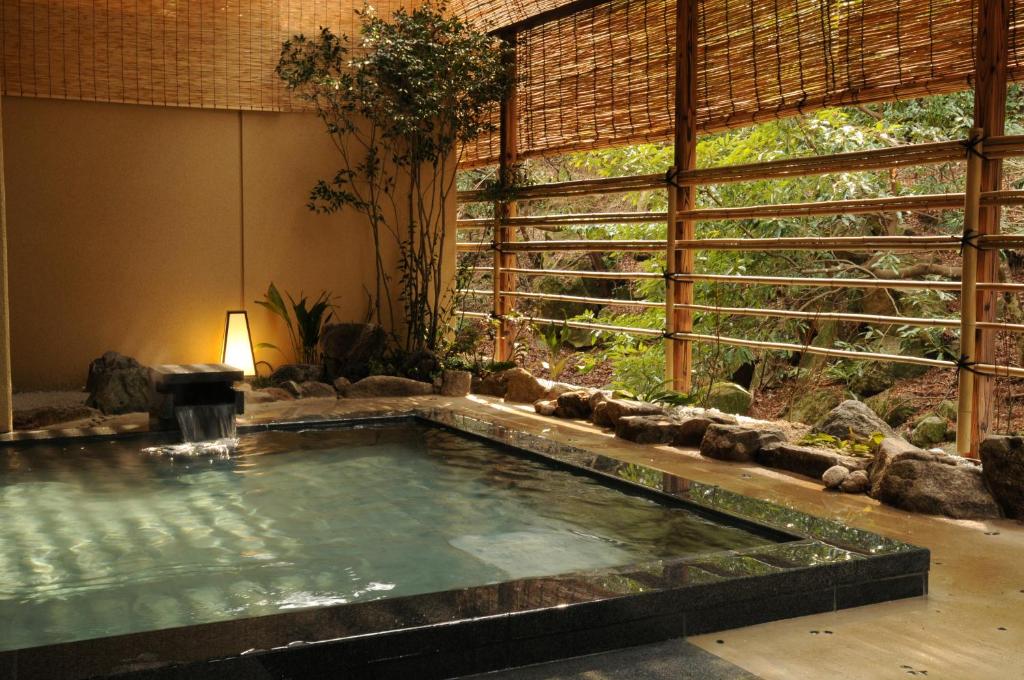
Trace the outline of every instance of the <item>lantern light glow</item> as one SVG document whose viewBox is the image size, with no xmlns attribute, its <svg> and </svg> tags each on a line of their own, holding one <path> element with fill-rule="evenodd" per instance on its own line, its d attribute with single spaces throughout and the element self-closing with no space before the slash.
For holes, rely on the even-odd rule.
<svg viewBox="0 0 1024 680">
<path fill-rule="evenodd" d="M 222 357 L 222 363 L 241 369 L 246 377 L 256 375 L 254 354 L 247 315 L 245 310 L 228 310 L 226 319 L 224 342 Z"/>
</svg>

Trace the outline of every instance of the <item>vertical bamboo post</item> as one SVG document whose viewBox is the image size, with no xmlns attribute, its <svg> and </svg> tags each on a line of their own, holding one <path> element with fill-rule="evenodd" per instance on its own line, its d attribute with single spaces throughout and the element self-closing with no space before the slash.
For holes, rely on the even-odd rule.
<svg viewBox="0 0 1024 680">
<path fill-rule="evenodd" d="M 674 145 L 674 166 L 677 173 L 696 168 L 696 151 L 697 131 L 696 127 L 697 73 L 697 0 L 678 0 L 676 14 L 676 47 Z M 670 186 L 669 190 L 674 193 L 674 201 L 670 201 L 669 247 L 671 260 L 667 264 L 668 273 L 690 274 L 694 272 L 694 251 L 690 248 L 674 248 L 672 241 L 691 240 L 695 237 L 695 220 L 679 220 L 678 212 L 695 209 L 696 188 L 692 186 Z M 667 326 L 670 331 L 688 333 L 693 331 L 693 311 L 688 308 L 677 308 L 676 304 L 693 305 L 693 281 L 678 281 L 669 287 L 671 304 L 669 312 L 673 318 Z M 692 387 L 692 343 L 688 340 L 678 340 L 671 343 L 671 365 L 670 378 L 674 390 L 689 392 Z"/>
<path fill-rule="evenodd" d="M 668 217 L 667 222 L 665 288 L 665 326 L 666 334 L 664 342 L 665 360 L 665 376 L 674 389 L 680 389 L 675 380 L 675 351 L 677 340 L 671 335 L 677 331 L 675 310 L 676 288 L 681 284 L 672 278 L 676 254 L 676 247 L 675 216 L 677 212 L 676 203 L 676 188 L 670 184 L 667 191 L 668 205 L 667 213 Z M 676 174 L 674 168 L 670 174 Z"/>
<path fill-rule="evenodd" d="M 983 129 L 988 137 L 1003 135 L 1005 130 L 1009 17 L 1009 0 L 980 0 L 974 47 L 975 61 L 974 127 Z M 971 457 L 978 457 L 978 447 L 989 431 L 994 410 L 994 379 L 990 376 L 976 375 L 974 383 Z M 999 266 L 999 253 L 993 249 L 979 252 L 977 271 L 978 283 L 998 282 Z M 997 159 L 982 159 L 980 187 L 981 192 L 999 190 L 1002 184 L 1002 161 Z M 978 329 L 974 362 L 995 364 L 995 332 L 988 329 Z M 976 293 L 977 321 L 992 322 L 996 321 L 998 295 L 992 291 L 980 290 Z M 993 206 L 981 208 L 977 231 L 982 235 L 999 234 L 1001 208 Z"/>
<path fill-rule="evenodd" d="M 2 134 L 2 112 L 0 112 L 0 433 L 13 430 L 10 340 L 7 244 L 5 193 Z"/>
<path fill-rule="evenodd" d="M 982 151 L 980 142 L 967 159 L 962 257 L 960 346 L 961 362 L 974 362 L 976 353 L 976 341 L 978 250 L 975 246 L 980 218 L 980 192 L 982 177 Z M 958 453 L 968 455 L 972 452 L 975 375 L 970 371 L 962 367 L 958 376 L 958 400 L 956 441 Z M 971 140 L 980 140 L 985 133 L 979 127 L 971 130 Z"/>
<path fill-rule="evenodd" d="M 501 291 L 512 291 L 516 285 L 516 275 L 504 272 L 516 265 L 516 254 L 502 252 L 502 246 L 515 240 L 514 228 L 508 225 L 506 220 L 517 215 L 517 208 L 514 200 L 506 200 L 495 203 L 495 223 L 492 283 L 494 292 L 493 303 L 493 313 L 498 320 L 498 329 L 495 341 L 495 360 L 507 361 L 513 356 L 507 314 L 513 309 L 514 299 Z M 517 158 L 517 132 L 518 116 L 515 84 L 513 84 L 501 102 L 499 127 L 500 147 L 498 178 L 500 183 L 511 181 Z M 516 66 L 516 33 L 512 32 L 502 36 L 510 50 L 507 66 L 514 74 Z"/>
</svg>

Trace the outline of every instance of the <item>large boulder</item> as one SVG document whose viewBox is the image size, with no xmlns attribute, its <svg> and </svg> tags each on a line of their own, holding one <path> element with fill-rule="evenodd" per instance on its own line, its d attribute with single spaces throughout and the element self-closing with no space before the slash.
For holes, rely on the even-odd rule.
<svg viewBox="0 0 1024 680">
<path fill-rule="evenodd" d="M 881 419 L 867 406 L 862 402 L 854 400 L 846 400 L 830 411 L 822 420 L 815 424 L 812 431 L 818 433 L 824 433 L 843 440 L 849 439 L 852 435 L 860 437 L 869 437 L 877 432 L 890 437 L 894 434 L 890 426 Z"/>
<path fill-rule="evenodd" d="M 900 437 L 892 436 L 883 438 L 867 470 L 871 484 L 871 490 L 870 495 L 875 496 L 880 481 L 885 470 L 889 464 L 903 454 L 908 453 L 926 453 Z"/>
<path fill-rule="evenodd" d="M 333 386 L 322 382 L 310 380 L 299 383 L 298 398 L 337 398 L 338 394 Z"/>
<path fill-rule="evenodd" d="M 826 416 L 830 411 L 841 403 L 842 397 L 838 390 L 826 389 L 811 390 L 796 399 L 786 410 L 785 417 L 788 421 L 809 424 L 816 423 Z"/>
<path fill-rule="evenodd" d="M 863 397 L 869 397 L 881 393 L 894 385 L 896 380 L 890 364 L 874 363 L 865 366 L 863 371 L 849 380 L 849 388 L 856 394 Z"/>
<path fill-rule="evenodd" d="M 745 415 L 749 412 L 752 404 L 752 396 L 750 392 L 741 386 L 731 382 L 718 382 L 711 386 L 706 402 L 708 407 L 717 409 L 725 413 Z"/>
<path fill-rule="evenodd" d="M 646 416 L 630 416 L 619 418 L 616 424 L 615 433 L 617 437 L 640 444 L 667 444 L 675 446 L 694 446 L 698 445 L 711 421 L 707 419 L 697 418 L 683 419 L 668 415 L 650 415 Z"/>
<path fill-rule="evenodd" d="M 433 394 L 433 384 L 395 376 L 369 376 L 346 387 L 342 396 L 349 398 L 399 397 L 416 396 L 421 396 Z"/>
<path fill-rule="evenodd" d="M 798 445 L 785 442 L 779 442 L 763 446 L 755 455 L 756 462 L 767 467 L 789 471 L 815 479 L 821 478 L 825 471 L 832 467 L 841 466 L 850 471 L 867 469 L 870 459 L 844 455 L 837 451 L 823 448 Z"/>
<path fill-rule="evenodd" d="M 355 382 L 366 377 L 372 372 L 373 364 L 382 358 L 387 348 L 387 333 L 383 328 L 375 324 L 353 323 L 340 323 L 327 325 L 321 334 L 320 349 L 323 357 L 325 377 L 327 381 L 332 382 L 339 377 L 344 377 Z"/>
<path fill-rule="evenodd" d="M 917 410 L 909 398 L 893 394 L 891 389 L 865 399 L 865 404 L 877 415 L 891 427 L 895 428 L 907 422 Z"/>
<path fill-rule="evenodd" d="M 591 390 L 577 390 L 560 394 L 556 399 L 557 407 L 555 415 L 561 418 L 574 419 L 585 419 L 590 417 L 592 413 L 592 408 L 590 405 Z"/>
<path fill-rule="evenodd" d="M 897 455 L 886 465 L 872 491 L 873 496 L 882 502 L 905 510 L 946 516 L 958 519 L 984 519 L 1000 517 L 999 507 L 985 484 L 981 467 L 957 456 L 919 451 L 909 451 Z"/>
<path fill-rule="evenodd" d="M 591 397 L 591 403 L 593 411 L 592 422 L 599 427 L 615 428 L 620 418 L 632 416 L 655 415 L 664 415 L 667 411 L 658 405 L 649 403 L 622 399 L 616 399 L 604 397 L 603 393 L 598 392 L 596 396 Z"/>
<path fill-rule="evenodd" d="M 1024 519 L 1024 436 L 991 436 L 983 440 L 980 447 L 980 455 L 983 465 L 983 475 L 993 495 L 1007 517 Z"/>
<path fill-rule="evenodd" d="M 946 419 L 935 415 L 931 415 L 920 420 L 914 427 L 909 436 L 910 441 L 915 445 L 922 448 L 930 448 L 947 440 L 948 423 Z"/>
<path fill-rule="evenodd" d="M 463 397 L 469 394 L 473 377 L 471 372 L 460 370 L 446 369 L 441 372 L 439 393 L 443 396 L 454 397 Z"/>
<path fill-rule="evenodd" d="M 269 380 L 270 384 L 274 386 L 280 386 L 287 382 L 291 381 L 297 383 L 301 383 L 309 381 L 319 381 L 322 379 L 324 372 L 323 366 L 315 364 L 284 364 L 279 367 L 270 375 Z"/>
<path fill-rule="evenodd" d="M 108 415 L 135 412 L 148 411 L 151 403 L 149 370 L 134 359 L 114 352 L 108 352 L 90 364 L 86 387 L 89 394 L 86 405 Z"/>
<path fill-rule="evenodd" d="M 477 382 L 475 379 L 471 387 L 473 393 L 482 395 L 498 397 L 504 397 L 507 389 L 507 385 L 505 381 L 504 370 L 497 372 L 491 372 L 484 375 Z"/>
<path fill-rule="evenodd" d="M 713 424 L 708 427 L 700 444 L 700 453 L 704 456 L 721 460 L 749 462 L 754 460 L 757 453 L 764 446 L 783 441 L 784 437 L 780 431 L 755 429 L 739 425 Z"/>
<path fill-rule="evenodd" d="M 525 369 L 516 366 L 503 372 L 505 387 L 504 399 L 509 402 L 526 403 L 532 403 L 543 398 L 547 390 L 543 384 Z"/>
</svg>

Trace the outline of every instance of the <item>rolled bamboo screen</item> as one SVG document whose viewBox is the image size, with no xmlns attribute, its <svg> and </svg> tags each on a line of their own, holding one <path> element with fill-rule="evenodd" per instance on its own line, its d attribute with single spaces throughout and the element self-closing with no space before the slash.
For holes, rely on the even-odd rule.
<svg viewBox="0 0 1024 680">
<path fill-rule="evenodd" d="M 701 132 L 711 132 L 831 105 L 862 103 L 969 89 L 973 72 L 973 45 L 978 0 L 699 0 L 697 120 Z M 674 40 L 674 0 L 610 0 L 518 33 L 518 72 L 525 82 L 520 88 L 519 154 L 525 157 L 654 140 L 665 141 L 672 139 L 672 47 Z M 522 20 L 523 16 L 562 3 L 522 0 L 463 0 L 459 12 L 490 28 Z M 1012 79 L 1024 74 L 1023 0 L 1011 0 L 1009 70 Z M 466 151 L 466 165 L 495 162 L 496 139 L 483 139 Z"/>
<path fill-rule="evenodd" d="M 170 106 L 285 111 L 303 107 L 290 96 L 274 73 L 282 42 L 295 33 L 313 34 L 325 25 L 338 33 L 353 34 L 357 27 L 355 10 L 363 6 L 360 0 L 102 0 L 0 0 L 0 53 L 2 57 L 4 94 L 24 96 Z M 374 1 L 377 12 L 389 14 L 404 3 L 394 0 Z"/>
</svg>

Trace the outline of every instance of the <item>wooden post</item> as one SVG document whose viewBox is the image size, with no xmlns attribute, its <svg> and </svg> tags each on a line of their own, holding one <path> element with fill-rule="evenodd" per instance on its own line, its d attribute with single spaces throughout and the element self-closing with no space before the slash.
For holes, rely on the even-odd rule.
<svg viewBox="0 0 1024 680">
<path fill-rule="evenodd" d="M 493 313 L 498 319 L 498 328 L 495 340 L 495 358 L 498 362 L 511 360 L 513 351 L 508 322 L 505 317 L 513 309 L 514 298 L 501 294 L 505 290 L 513 290 L 516 285 L 516 274 L 504 271 L 516 267 L 516 254 L 502 252 L 502 246 L 515 240 L 515 229 L 505 221 L 517 215 L 517 207 L 514 199 L 495 203 L 495 216 L 497 220 L 494 235 L 495 244 L 492 283 L 494 291 Z M 515 84 L 513 84 L 501 103 L 499 131 L 500 138 L 499 181 L 503 183 L 512 180 L 517 159 L 517 132 L 518 116 Z M 512 50 L 507 67 L 515 73 L 516 47 L 516 33 L 501 36 Z"/>
<path fill-rule="evenodd" d="M 979 250 L 971 245 L 977 239 L 980 216 L 980 189 L 982 177 L 982 146 L 980 142 L 973 153 L 968 154 L 967 163 L 963 235 L 965 244 L 962 251 L 960 347 L 961 361 L 974 362 L 976 358 L 977 278 Z M 960 455 L 969 455 L 973 447 L 975 374 L 962 368 L 958 377 L 958 400 L 956 445 Z M 972 140 L 981 140 L 985 132 L 978 127 L 970 132 Z"/>
<path fill-rule="evenodd" d="M 696 169 L 696 100 L 697 0 L 678 0 L 676 16 L 676 43 L 674 165 L 676 173 Z M 694 272 L 694 253 L 692 248 L 675 248 L 672 242 L 694 239 L 696 222 L 691 219 L 680 220 L 677 213 L 695 209 L 696 187 L 680 185 L 668 187 L 674 194 L 674 201 L 670 201 L 668 249 L 670 259 L 666 266 L 670 274 L 689 274 Z M 693 281 L 674 281 L 667 286 L 667 297 L 674 303 L 666 325 L 669 332 L 691 333 L 693 329 L 693 313 L 691 309 L 674 307 L 674 304 L 693 304 Z M 692 346 L 690 340 L 678 340 L 671 343 L 670 373 L 673 389 L 688 393 L 692 387 Z"/>
<path fill-rule="evenodd" d="M 13 430 L 10 340 L 7 244 L 5 190 L 3 172 L 2 113 L 0 111 L 0 434 Z"/>
<path fill-rule="evenodd" d="M 974 127 L 982 129 L 988 137 L 1004 135 L 1007 82 L 1007 66 L 1009 19 L 1009 0 L 980 0 L 979 5 L 977 32 L 974 48 L 975 60 Z M 989 431 L 994 411 L 994 379 L 990 376 L 977 375 L 974 382 L 971 457 L 978 457 L 978 447 Z M 979 283 L 998 282 L 999 268 L 999 253 L 995 249 L 978 252 L 977 279 Z M 981 163 L 980 191 L 1000 190 L 1002 181 L 1002 161 L 997 159 L 984 159 Z M 991 329 L 979 328 L 976 332 L 976 362 L 995 365 L 995 334 Z M 992 290 L 980 290 L 976 293 L 977 321 L 992 322 L 996 321 L 998 296 Z M 981 207 L 977 231 L 982 235 L 999 234 L 1001 209 L 997 206 Z"/>
</svg>

